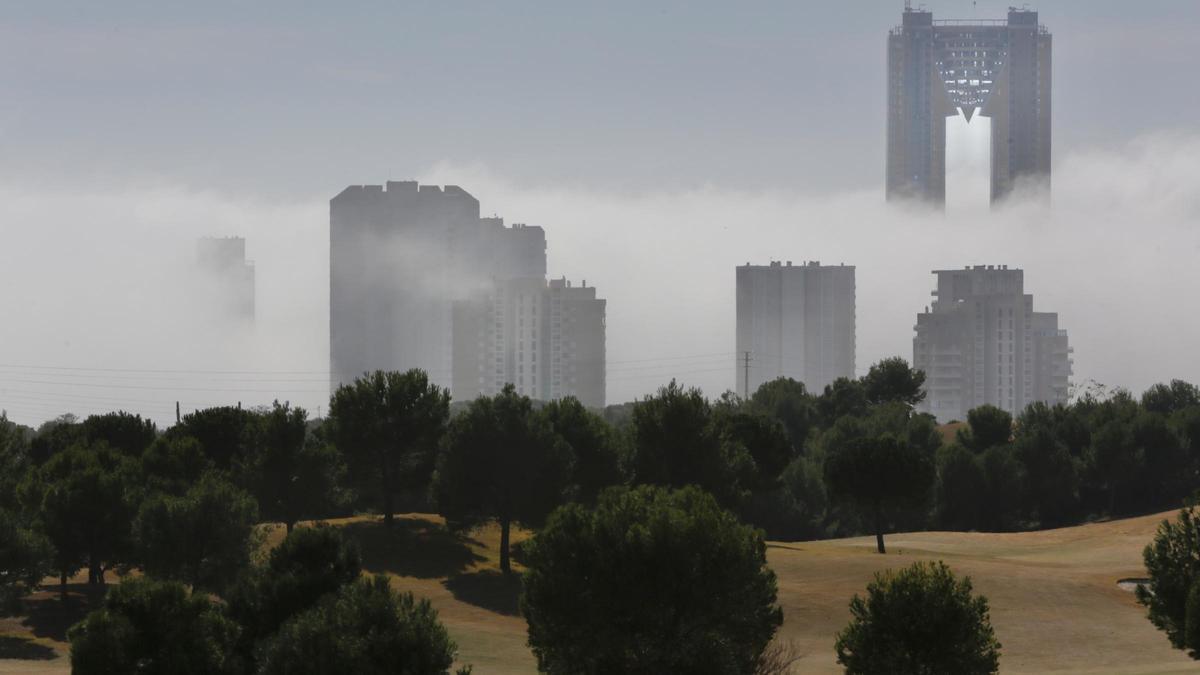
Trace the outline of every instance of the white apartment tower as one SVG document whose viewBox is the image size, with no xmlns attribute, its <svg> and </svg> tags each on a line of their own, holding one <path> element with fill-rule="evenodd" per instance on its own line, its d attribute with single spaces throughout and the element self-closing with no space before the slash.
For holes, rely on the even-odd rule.
<svg viewBox="0 0 1200 675">
<path fill-rule="evenodd" d="M 780 377 L 789 377 L 803 382 L 810 391 L 818 392 L 839 377 L 855 377 L 855 267 L 843 265 L 823 265 L 814 261 L 794 266 L 789 260 L 786 264 L 775 261 L 767 265 L 747 265 L 736 268 L 736 389 L 745 396 L 752 395 L 761 384 Z"/>
<path fill-rule="evenodd" d="M 926 373 L 926 398 L 920 409 L 936 416 L 940 421 L 965 420 L 968 410 L 987 403 L 1017 415 L 1029 404 L 1039 400 L 1048 404 L 1067 403 L 1072 361 L 1066 331 L 1059 329 L 1057 313 L 1033 312 L 1033 297 L 1023 291 L 1023 270 L 991 265 L 982 265 L 956 270 L 936 270 L 937 286 L 931 306 L 918 316 L 913 344 L 913 366 Z"/>
<path fill-rule="evenodd" d="M 589 407 L 599 408 L 605 405 L 605 300 L 596 297 L 596 289 L 585 284 L 574 286 L 564 279 L 547 281 L 542 278 L 520 278 L 495 282 L 489 290 L 478 294 L 473 298 L 455 303 L 453 313 L 453 351 L 454 373 L 452 393 L 456 399 L 469 399 L 479 395 L 494 395 L 511 382 L 520 394 L 543 401 L 573 396 Z"/>
</svg>

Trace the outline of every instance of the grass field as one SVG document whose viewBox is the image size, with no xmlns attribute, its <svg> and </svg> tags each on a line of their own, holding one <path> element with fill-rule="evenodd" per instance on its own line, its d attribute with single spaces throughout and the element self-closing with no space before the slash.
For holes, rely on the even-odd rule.
<svg viewBox="0 0 1200 675">
<path fill-rule="evenodd" d="M 780 634 L 804 655 L 794 672 L 839 673 L 832 647 L 835 634 L 848 620 L 847 602 L 880 570 L 924 559 L 942 559 L 958 573 L 972 576 L 976 589 L 989 597 L 996 635 L 1003 644 L 1001 670 L 1007 673 L 1091 673 L 1132 674 L 1197 672 L 1200 665 L 1170 647 L 1165 637 L 1150 624 L 1130 592 L 1117 588 L 1117 579 L 1144 575 L 1140 554 L 1161 519 L 1171 513 L 1034 533 L 996 534 L 931 532 L 888 536 L 888 556 L 874 554 L 874 538 L 771 544 L 767 556 L 778 577 L 785 622 Z M 367 570 L 390 575 L 396 588 L 429 597 L 460 646 L 460 660 L 473 664 L 480 675 L 534 672 L 534 662 L 525 644 L 524 624 L 517 611 L 518 582 L 500 575 L 497 568 L 498 530 L 488 527 L 462 539 L 444 530 L 438 517 L 413 515 L 398 518 L 392 532 L 385 531 L 377 519 L 361 517 L 334 522 L 360 541 Z M 68 607 L 61 607 L 55 592 L 36 595 L 33 618 L 0 620 L 0 672 L 67 672 L 65 626 L 88 605 L 83 586 L 75 585 Z"/>
</svg>

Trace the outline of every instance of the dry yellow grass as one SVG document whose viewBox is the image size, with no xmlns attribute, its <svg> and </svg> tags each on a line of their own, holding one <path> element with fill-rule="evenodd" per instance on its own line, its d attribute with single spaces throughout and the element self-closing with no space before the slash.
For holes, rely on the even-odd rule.
<svg viewBox="0 0 1200 675">
<path fill-rule="evenodd" d="M 1087 673 L 1132 674 L 1197 672 L 1197 663 L 1170 647 L 1164 635 L 1150 624 L 1130 593 L 1116 587 L 1118 578 L 1142 576 L 1141 551 L 1165 514 L 1032 533 L 996 534 L 930 532 L 888 536 L 889 556 L 875 554 L 873 538 L 771 544 L 767 557 L 778 576 L 785 623 L 780 634 L 805 653 L 794 671 L 808 673 L 839 673 L 832 647 L 835 633 L 849 620 L 847 604 L 852 594 L 861 593 L 876 570 L 907 565 L 916 560 L 942 559 L 958 573 L 971 576 L 977 590 L 990 598 L 993 624 L 1003 646 L 1001 664 L 1004 673 Z M 361 542 L 368 571 L 391 575 L 394 587 L 430 598 L 460 647 L 461 662 L 474 664 L 478 674 L 534 673 L 534 662 L 525 644 L 524 624 L 516 611 L 517 585 L 497 571 L 498 530 L 490 526 L 461 539 L 446 532 L 436 516 L 409 515 L 398 518 L 393 532 L 385 532 L 377 518 L 355 518 L 333 521 Z M 66 658 L 45 661 L 0 660 L 0 672 L 67 672 Z M 0 621 L 0 635 L 12 640 L 30 636 L 29 627 L 16 620 Z M 63 643 L 43 636 L 36 640 L 65 653 Z"/>
</svg>

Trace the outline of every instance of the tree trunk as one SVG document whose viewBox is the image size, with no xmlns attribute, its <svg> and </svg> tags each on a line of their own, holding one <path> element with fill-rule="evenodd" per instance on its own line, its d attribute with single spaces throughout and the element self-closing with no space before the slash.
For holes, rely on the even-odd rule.
<svg viewBox="0 0 1200 675">
<path fill-rule="evenodd" d="M 60 599 L 64 601 L 67 599 L 67 584 L 68 576 L 66 570 L 60 570 Z"/>
<path fill-rule="evenodd" d="M 94 557 L 89 557 L 89 585 L 93 586 L 98 585 L 102 582 L 103 572 L 101 567 Z"/>
<path fill-rule="evenodd" d="M 289 520 L 285 524 L 286 532 L 287 534 L 291 534 L 294 526 L 294 522 Z"/>
<path fill-rule="evenodd" d="M 384 526 L 390 529 L 393 524 L 393 503 L 392 499 L 389 463 L 385 460 L 382 467 L 382 507 L 384 511 Z"/>
<path fill-rule="evenodd" d="M 883 536 L 883 527 L 882 510 L 880 504 L 876 502 L 874 511 L 875 521 L 875 530 L 878 554 L 886 554 Z"/>
<path fill-rule="evenodd" d="M 393 505 L 391 492 L 390 492 L 385 485 L 382 496 L 383 498 L 384 522 L 385 526 L 390 529 L 393 524 Z"/>
<path fill-rule="evenodd" d="M 510 530 L 510 519 L 506 516 L 500 519 L 501 530 L 500 549 L 500 570 L 506 575 L 511 573 L 510 557 L 509 552 Z"/>
</svg>

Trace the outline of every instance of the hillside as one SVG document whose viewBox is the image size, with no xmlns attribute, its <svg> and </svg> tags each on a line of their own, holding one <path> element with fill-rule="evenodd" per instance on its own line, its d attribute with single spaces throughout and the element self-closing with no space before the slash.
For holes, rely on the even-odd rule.
<svg viewBox="0 0 1200 675">
<path fill-rule="evenodd" d="M 1170 647 L 1165 637 L 1148 622 L 1130 592 L 1117 588 L 1117 579 L 1142 575 L 1141 552 L 1160 520 L 1170 513 L 1040 532 L 1009 534 L 931 532 L 893 535 L 888 538 L 889 556 L 875 554 L 873 538 L 770 544 L 768 557 L 778 576 L 785 621 L 781 634 L 805 654 L 796 672 L 838 673 L 832 648 L 834 635 L 848 620 L 847 602 L 881 569 L 906 565 L 917 559 L 943 559 L 958 573 L 971 575 L 977 590 L 989 596 L 996 633 L 1003 646 L 1001 666 L 1005 673 L 1195 673 L 1196 663 Z M 516 605 L 518 586 L 498 573 L 496 555 L 498 532 L 486 528 L 463 540 L 449 534 L 436 516 L 409 515 L 398 519 L 394 533 L 387 533 L 375 519 L 357 518 L 334 522 L 361 542 L 367 569 L 392 575 L 395 587 L 431 598 L 459 645 L 461 658 L 482 674 L 529 673 L 535 670 Z M 0 655 L 13 656 L 35 647 L 23 641 L 32 635 L 28 622 L 0 620 Z M 66 672 L 69 668 L 66 658 L 34 661 L 0 660 L 0 672 Z M 36 643 L 65 652 L 60 632 L 35 625 Z"/>
</svg>

